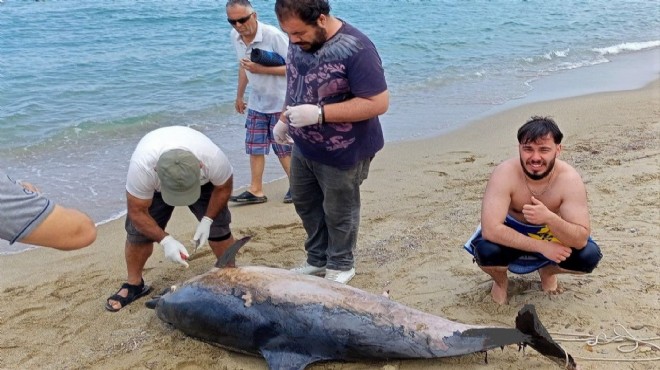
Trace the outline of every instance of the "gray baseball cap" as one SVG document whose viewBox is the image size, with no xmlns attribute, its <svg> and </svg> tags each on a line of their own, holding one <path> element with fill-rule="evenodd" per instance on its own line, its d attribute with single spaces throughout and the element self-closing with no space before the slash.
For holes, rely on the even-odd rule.
<svg viewBox="0 0 660 370">
<path fill-rule="evenodd" d="M 200 162 L 190 151 L 179 149 L 174 149 L 166 152 L 161 155 L 157 163 L 156 170 L 161 183 L 161 192 L 164 202 L 172 206 L 188 206 L 196 202 L 200 196 Z"/>
</svg>

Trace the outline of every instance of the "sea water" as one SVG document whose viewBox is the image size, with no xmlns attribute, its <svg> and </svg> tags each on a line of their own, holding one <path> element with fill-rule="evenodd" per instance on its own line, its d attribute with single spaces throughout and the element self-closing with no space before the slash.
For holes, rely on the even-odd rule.
<svg viewBox="0 0 660 370">
<path fill-rule="evenodd" d="M 125 179 L 128 162 L 135 145 L 146 132 L 168 125 L 187 125 L 205 133 L 225 151 L 234 167 L 236 188 L 249 183 L 248 157 L 244 152 L 244 117 L 234 112 L 238 66 L 229 39 L 230 26 L 227 22 L 223 1 L 120 0 L 106 1 L 84 0 L 37 1 L 6 0 L 0 4 L 0 169 L 16 177 L 36 184 L 42 192 L 60 204 L 81 209 L 100 223 L 119 217 L 125 212 Z M 362 30 L 373 40 L 381 56 L 391 96 L 390 110 L 381 117 L 387 142 L 441 135 L 487 113 L 533 99 L 548 99 L 599 91 L 639 88 L 658 76 L 660 69 L 660 9 L 656 1 L 604 0 L 524 1 L 520 0 L 462 1 L 420 0 L 331 0 L 332 13 Z M 273 1 L 253 0 L 260 21 L 276 25 Z M 272 154 L 267 160 L 265 177 L 268 182 L 285 176 Z M 0 244 L 0 254 L 23 250 L 25 246 Z M 579 70 L 581 80 L 570 77 Z"/>
</svg>

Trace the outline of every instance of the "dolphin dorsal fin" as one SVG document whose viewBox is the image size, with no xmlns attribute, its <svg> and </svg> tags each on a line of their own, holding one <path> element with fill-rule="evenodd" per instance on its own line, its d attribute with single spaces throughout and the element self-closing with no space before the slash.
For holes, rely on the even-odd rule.
<svg viewBox="0 0 660 370">
<path fill-rule="evenodd" d="M 228 248 L 223 254 L 223 255 L 218 258 L 215 267 L 217 268 L 221 268 L 225 267 L 229 261 L 233 260 L 237 253 L 239 249 L 247 243 L 251 238 L 251 236 L 247 236 L 237 241 Z"/>
</svg>

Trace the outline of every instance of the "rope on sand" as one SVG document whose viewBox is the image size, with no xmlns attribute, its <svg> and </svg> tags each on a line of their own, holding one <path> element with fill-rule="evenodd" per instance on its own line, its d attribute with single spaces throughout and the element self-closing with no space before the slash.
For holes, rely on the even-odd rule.
<svg viewBox="0 0 660 370">
<path fill-rule="evenodd" d="M 563 342 L 584 342 L 590 347 L 612 343 L 617 343 L 626 342 L 617 346 L 617 350 L 622 353 L 631 353 L 637 351 L 641 344 L 648 346 L 656 350 L 660 351 L 660 346 L 650 342 L 660 340 L 660 337 L 654 337 L 641 339 L 634 336 L 621 324 L 618 324 L 614 329 L 614 337 L 608 337 L 606 333 L 601 333 L 595 336 L 586 334 L 572 333 L 551 332 L 549 334 L 570 337 L 574 338 L 552 338 L 556 341 Z M 591 361 L 629 362 L 641 362 L 660 361 L 660 357 L 642 358 L 605 358 L 572 356 L 576 359 Z M 623 335 L 616 330 L 619 328 L 623 330 Z"/>
</svg>

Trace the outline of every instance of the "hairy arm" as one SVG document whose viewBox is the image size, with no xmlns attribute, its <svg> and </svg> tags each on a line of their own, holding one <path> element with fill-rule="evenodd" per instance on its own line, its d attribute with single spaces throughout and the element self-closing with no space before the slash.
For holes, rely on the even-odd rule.
<svg viewBox="0 0 660 370">
<path fill-rule="evenodd" d="M 152 199 L 141 199 L 134 196 L 127 192 L 126 194 L 127 198 L 127 210 L 128 216 L 135 227 L 143 234 L 149 238 L 156 241 L 161 241 L 164 237 L 168 235 L 157 223 L 149 213 L 149 208 L 152 203 Z"/>
<path fill-rule="evenodd" d="M 20 242 L 63 250 L 73 250 L 82 248 L 91 244 L 95 241 L 97 233 L 94 222 L 86 215 L 78 210 L 55 205 L 54 209 L 48 217 L 35 229 L 26 237 L 20 240 Z"/>
<path fill-rule="evenodd" d="M 222 209 L 226 207 L 229 198 L 233 189 L 233 176 L 231 176 L 226 182 L 221 185 L 215 185 L 207 208 L 205 216 L 206 216 L 212 219 L 215 219 Z"/>
<path fill-rule="evenodd" d="M 368 98 L 359 97 L 355 97 L 345 101 L 337 103 L 328 104 L 323 107 L 326 122 L 356 122 L 365 120 L 383 114 L 388 110 L 389 104 L 389 92 L 386 90 L 381 93 Z"/>
<path fill-rule="evenodd" d="M 278 66 L 266 66 L 253 62 L 248 59 L 242 59 L 241 64 L 242 68 L 252 73 L 259 74 L 271 75 L 280 76 L 285 76 L 286 72 L 286 65 Z"/>
</svg>

